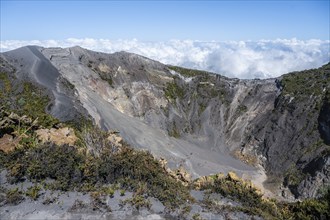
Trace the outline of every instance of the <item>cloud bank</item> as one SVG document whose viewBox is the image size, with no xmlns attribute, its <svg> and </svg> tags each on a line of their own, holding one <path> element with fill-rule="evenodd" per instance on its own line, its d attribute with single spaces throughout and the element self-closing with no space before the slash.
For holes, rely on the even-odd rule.
<svg viewBox="0 0 330 220">
<path fill-rule="evenodd" d="M 78 45 L 91 50 L 111 53 L 119 51 L 124 51 L 136 53 L 161 62 L 166 64 L 177 65 L 185 67 L 206 70 L 230 77 L 234 77 L 246 79 L 257 78 L 265 78 L 276 77 L 289 72 L 302 70 L 312 68 L 316 68 L 330 61 L 330 41 L 315 40 L 315 39 L 305 41 L 294 39 L 261 40 L 259 41 L 239 41 L 217 42 L 207 42 L 188 40 L 172 40 L 164 42 L 149 42 L 139 41 L 135 39 L 129 40 L 120 40 L 94 39 L 88 38 L 82 39 L 70 38 L 62 41 L 54 40 L 44 40 L 20 41 L 12 40 L 0 41 L 0 51 L 3 52 L 27 45 L 37 45 L 45 47 L 69 47 Z"/>
</svg>

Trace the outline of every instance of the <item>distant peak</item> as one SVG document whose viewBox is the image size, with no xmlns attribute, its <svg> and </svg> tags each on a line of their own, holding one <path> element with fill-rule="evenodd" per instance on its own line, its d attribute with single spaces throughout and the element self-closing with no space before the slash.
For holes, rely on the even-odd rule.
<svg viewBox="0 0 330 220">
<path fill-rule="evenodd" d="M 80 46 L 76 45 L 77 46 L 70 47 L 67 49 L 78 51 L 83 51 L 88 50 Z"/>
<path fill-rule="evenodd" d="M 75 45 L 75 46 L 69 48 L 76 49 L 85 49 L 80 46 L 79 45 Z"/>
<path fill-rule="evenodd" d="M 21 47 L 23 48 L 36 49 L 41 50 L 39 49 L 43 49 L 43 47 L 36 45 L 28 45 L 26 46 Z"/>
</svg>

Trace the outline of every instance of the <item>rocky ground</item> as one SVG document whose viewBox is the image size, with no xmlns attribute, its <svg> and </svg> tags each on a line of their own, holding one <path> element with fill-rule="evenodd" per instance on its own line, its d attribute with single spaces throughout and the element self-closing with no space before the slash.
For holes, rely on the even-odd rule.
<svg viewBox="0 0 330 220">
<path fill-rule="evenodd" d="M 30 220 L 39 219 L 98 219 L 115 220 L 119 219 L 124 220 L 137 220 L 148 219 L 152 220 L 161 219 L 176 219 L 180 218 L 187 219 L 215 219 L 219 220 L 224 219 L 260 219 L 256 216 L 250 216 L 239 211 L 235 212 L 223 210 L 217 214 L 212 212 L 202 204 L 206 197 L 217 202 L 219 206 L 230 206 L 234 207 L 239 205 L 239 203 L 215 194 L 208 194 L 207 197 L 203 191 L 191 191 L 191 195 L 196 199 L 196 203 L 191 205 L 187 211 L 181 210 L 170 211 L 160 202 L 154 198 L 149 198 L 150 204 L 150 208 L 137 208 L 128 204 L 123 205 L 123 201 L 133 198 L 133 193 L 129 192 L 122 193 L 117 189 L 112 196 L 103 196 L 96 198 L 90 193 L 54 191 L 41 189 L 35 199 L 23 194 L 21 201 L 17 202 L 19 204 L 8 204 L 6 197 L 2 190 L 11 190 L 18 189 L 23 192 L 27 192 L 29 187 L 36 185 L 31 182 L 27 182 L 16 184 L 8 184 L 5 171 L 0 172 L 0 182 L 2 189 L 0 193 L 0 215 L 1 219 L 32 219 Z"/>
</svg>

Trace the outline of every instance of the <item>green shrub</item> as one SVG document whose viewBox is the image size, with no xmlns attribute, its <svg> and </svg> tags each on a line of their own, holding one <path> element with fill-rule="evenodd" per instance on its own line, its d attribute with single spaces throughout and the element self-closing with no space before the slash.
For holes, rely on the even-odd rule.
<svg viewBox="0 0 330 220">
<path fill-rule="evenodd" d="M 216 179 L 214 182 L 213 190 L 217 193 L 219 193 L 224 196 L 227 197 L 231 198 L 240 202 L 245 206 L 251 206 L 251 207 L 260 205 L 262 201 L 262 195 L 256 191 L 258 190 L 254 188 L 249 185 L 246 185 L 243 181 L 239 181 L 231 180 L 228 178 L 223 178 L 221 179 Z"/>
<path fill-rule="evenodd" d="M 29 82 L 25 81 L 21 81 L 15 78 L 13 74 L 4 73 L 0 73 L 0 85 L 4 83 L 4 87 L 0 86 L 0 103 L 2 103 L 7 110 L 12 111 L 21 115 L 26 115 L 33 119 L 38 119 L 39 124 L 45 127 L 51 127 L 55 124 L 59 123 L 59 120 L 58 120 L 49 114 L 46 113 L 46 108 L 50 102 L 50 98 L 46 94 L 44 90 L 36 86 Z"/>
<path fill-rule="evenodd" d="M 180 132 L 176 125 L 175 120 L 173 123 L 172 130 L 171 128 L 168 132 L 168 135 L 175 138 L 179 138 L 180 136 Z"/>
<path fill-rule="evenodd" d="M 240 206 L 234 207 L 230 207 L 220 206 L 213 201 L 209 199 L 204 199 L 205 206 L 214 211 L 222 211 L 225 209 L 231 211 L 237 211 L 244 212 L 250 215 L 257 215 L 262 217 L 266 219 L 280 219 L 284 216 L 282 210 L 277 207 L 277 203 L 273 201 L 265 200 L 262 198 L 262 194 L 255 188 L 251 184 L 250 182 L 246 182 L 242 180 L 237 177 L 231 177 L 229 174 L 227 177 L 221 178 L 213 178 L 215 183 L 211 183 L 211 182 L 203 187 L 204 190 L 208 189 L 212 192 L 220 194 L 227 198 L 229 198 L 240 203 Z"/>
<path fill-rule="evenodd" d="M 329 63 L 318 69 L 314 69 L 297 72 L 284 75 L 281 81 L 281 85 L 283 86 L 283 94 L 290 94 L 295 96 L 299 99 L 300 98 L 308 97 L 311 95 L 321 95 L 324 88 L 327 87 L 329 88 L 330 82 L 330 63 Z"/>
<path fill-rule="evenodd" d="M 28 179 L 40 181 L 46 178 L 51 178 L 58 181 L 52 184 L 54 186 L 59 183 L 62 185 L 61 189 L 67 190 L 75 185 L 75 183 L 81 183 L 82 176 L 80 166 L 83 162 L 83 156 L 73 147 L 65 145 L 61 146 L 57 146 L 51 143 L 47 143 L 34 148 L 21 148 L 7 154 L 5 161 L 5 166 L 8 170 L 8 177 L 11 183 L 15 183 L 24 179 L 25 175 Z"/>
<path fill-rule="evenodd" d="M 178 205 L 186 202 L 186 200 L 190 198 L 188 189 L 184 187 L 173 179 L 169 177 L 162 168 L 159 163 L 149 152 L 139 151 L 129 148 L 124 148 L 121 152 L 110 157 L 106 155 L 101 155 L 98 166 L 98 177 L 101 182 L 106 183 L 115 181 L 120 182 L 122 186 L 130 190 L 135 191 L 144 190 L 147 195 L 156 197 L 157 198 L 168 206 L 174 207 Z"/>
<path fill-rule="evenodd" d="M 17 205 L 23 201 L 24 199 L 23 195 L 22 197 L 22 192 L 18 190 L 20 189 L 17 188 L 13 188 L 15 189 L 8 190 L 6 194 L 6 198 L 5 199 L 7 204 L 16 205 Z"/>
<path fill-rule="evenodd" d="M 242 104 L 240 104 L 237 108 L 237 110 L 236 110 L 238 114 L 244 113 L 247 112 L 248 109 L 247 106 L 246 106 Z"/>
<path fill-rule="evenodd" d="M 202 220 L 202 218 L 199 213 L 196 213 L 192 215 L 192 219 L 195 220 Z"/>
<path fill-rule="evenodd" d="M 114 191 L 113 187 L 109 186 L 110 187 L 103 187 L 102 190 L 105 194 L 110 196 L 112 199 L 114 197 L 115 189 Z"/>
<path fill-rule="evenodd" d="M 330 211 L 329 202 L 323 201 L 319 201 L 315 199 L 306 199 L 306 200 L 292 204 L 290 208 L 294 219 L 329 219 L 330 217 Z"/>
<path fill-rule="evenodd" d="M 129 204 L 132 206 L 133 206 L 138 210 L 142 208 L 145 208 L 150 209 L 151 207 L 151 202 L 143 196 L 141 195 L 135 195 L 131 198 L 127 199 L 122 202 L 122 205 Z"/>
<path fill-rule="evenodd" d="M 178 98 L 182 99 L 184 96 L 184 89 L 177 84 L 176 82 L 171 82 L 173 83 L 168 83 L 164 90 L 166 98 L 170 100 L 176 100 Z"/>
<path fill-rule="evenodd" d="M 37 200 L 39 197 L 40 196 L 39 191 L 41 190 L 41 186 L 37 184 L 28 188 L 25 194 L 33 200 Z"/>
<path fill-rule="evenodd" d="M 265 219 L 330 219 L 330 208 L 329 204 L 330 200 L 330 189 L 329 187 L 319 199 L 307 199 L 300 202 L 286 203 L 288 202 L 277 202 L 276 199 L 263 199 L 261 194 L 257 192 L 257 190 L 249 184 L 244 184 L 243 180 L 234 180 L 227 177 L 225 178 L 215 179 L 213 184 L 205 185 L 203 189 L 207 189 L 220 194 L 227 198 L 229 198 L 240 203 L 242 205 L 235 207 L 229 207 L 220 206 L 212 200 L 208 198 L 204 199 L 204 204 L 207 209 L 214 211 L 223 211 L 223 209 L 227 209 L 230 211 L 237 211 L 244 212 L 250 215 L 258 215 Z"/>
</svg>

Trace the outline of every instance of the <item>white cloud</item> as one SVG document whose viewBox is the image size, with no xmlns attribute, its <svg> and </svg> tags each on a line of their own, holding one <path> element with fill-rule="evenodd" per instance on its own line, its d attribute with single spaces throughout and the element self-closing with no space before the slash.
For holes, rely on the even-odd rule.
<svg viewBox="0 0 330 220">
<path fill-rule="evenodd" d="M 288 72 L 318 67 L 330 61 L 330 41 L 315 40 L 315 39 L 305 41 L 294 39 L 263 40 L 257 41 L 204 42 L 189 40 L 172 40 L 164 42 L 143 42 L 136 39 L 128 40 L 115 40 L 86 38 L 82 39 L 70 38 L 62 41 L 52 40 L 38 41 L 40 40 L 26 41 L 7 40 L 0 42 L 0 51 L 4 52 L 10 50 L 27 45 L 37 45 L 45 47 L 69 47 L 78 45 L 88 49 L 110 53 L 118 51 L 126 51 L 136 53 L 159 61 L 163 63 L 182 66 L 190 68 L 195 68 L 214 72 L 231 77 L 244 78 L 261 78 L 276 77 Z"/>
</svg>

